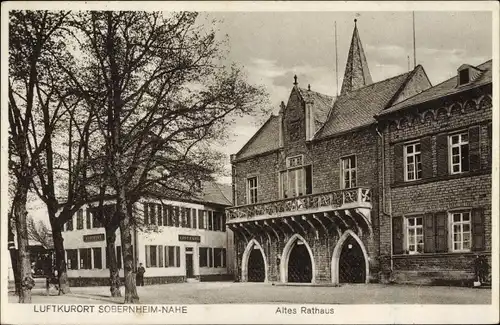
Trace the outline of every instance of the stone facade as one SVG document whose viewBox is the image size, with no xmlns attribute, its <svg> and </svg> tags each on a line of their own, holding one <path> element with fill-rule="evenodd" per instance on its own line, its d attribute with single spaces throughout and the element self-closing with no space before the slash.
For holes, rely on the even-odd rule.
<svg viewBox="0 0 500 325">
<path fill-rule="evenodd" d="M 382 116 L 379 124 L 383 132 L 384 177 L 382 186 L 386 194 L 384 208 L 386 213 L 380 220 L 380 245 L 382 280 L 408 283 L 429 284 L 447 284 L 470 285 L 475 278 L 474 261 L 477 255 L 484 255 L 491 265 L 491 165 L 492 158 L 491 121 L 492 116 L 491 83 L 471 90 L 439 97 L 431 101 L 406 107 L 404 111 Z M 448 136 L 464 131 L 468 136 L 468 171 L 451 175 Z M 404 175 L 406 171 L 402 150 L 407 143 L 421 143 L 422 174 L 421 179 L 411 181 L 405 180 Z M 408 234 L 405 221 L 409 217 L 423 217 L 423 251 L 412 254 L 408 251 Z M 462 211 L 469 213 L 470 217 L 463 235 L 471 240 L 463 250 L 455 250 L 452 221 L 452 213 Z"/>
</svg>

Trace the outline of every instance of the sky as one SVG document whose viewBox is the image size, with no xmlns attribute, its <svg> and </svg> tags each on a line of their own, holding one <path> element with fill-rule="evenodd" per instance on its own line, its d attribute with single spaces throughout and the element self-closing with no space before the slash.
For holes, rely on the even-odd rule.
<svg viewBox="0 0 500 325">
<path fill-rule="evenodd" d="M 217 20 L 216 28 L 220 37 L 228 36 L 228 60 L 235 62 L 244 68 L 251 83 L 263 85 L 269 94 L 269 107 L 276 115 L 281 101 L 287 102 L 293 83 L 293 76 L 297 74 L 299 86 L 306 87 L 310 84 L 311 90 L 330 95 L 336 95 L 335 70 L 335 21 L 337 27 L 338 77 L 340 90 L 354 25 L 355 18 L 373 81 L 377 82 L 408 71 L 408 55 L 410 59 L 410 67 L 413 68 L 413 37 L 411 12 L 213 12 L 200 15 L 200 21 Z M 464 63 L 478 65 L 492 58 L 492 12 L 415 12 L 416 63 L 423 66 L 432 84 L 435 85 L 453 76 L 460 65 Z M 238 120 L 231 132 L 232 136 L 225 147 L 221 148 L 228 156 L 226 164 L 230 171 L 229 155 L 237 153 L 258 129 L 262 122 L 251 119 Z M 230 182 L 230 177 L 220 177 L 221 182 Z"/>
</svg>

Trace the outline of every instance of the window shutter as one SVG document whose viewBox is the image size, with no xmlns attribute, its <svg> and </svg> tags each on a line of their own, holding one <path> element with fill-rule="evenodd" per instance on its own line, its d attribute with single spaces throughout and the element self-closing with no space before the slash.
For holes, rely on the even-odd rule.
<svg viewBox="0 0 500 325">
<path fill-rule="evenodd" d="M 305 167 L 305 174 L 306 194 L 312 194 L 312 170 L 311 165 Z"/>
<path fill-rule="evenodd" d="M 404 147 L 402 143 L 398 143 L 394 145 L 394 157 L 393 161 L 394 167 L 394 181 L 395 183 L 399 183 L 404 181 L 404 160 L 403 149 Z"/>
<path fill-rule="evenodd" d="M 422 177 L 423 179 L 427 178 L 431 178 L 433 175 L 433 169 L 432 152 L 431 137 L 429 137 L 431 136 L 425 137 L 420 140 L 421 153 L 422 161 Z"/>
<path fill-rule="evenodd" d="M 151 266 L 150 255 L 150 247 L 151 246 L 147 245 L 145 247 L 145 253 L 146 267 L 150 267 Z"/>
<path fill-rule="evenodd" d="M 436 213 L 434 217 L 435 219 L 435 238 L 436 252 L 448 252 L 448 215 L 446 211 L 442 211 Z"/>
<path fill-rule="evenodd" d="M 178 246 L 176 246 L 176 267 L 180 267 L 180 247 Z"/>
<path fill-rule="evenodd" d="M 475 171 L 480 170 L 480 138 L 479 133 L 480 127 L 478 126 L 474 126 L 469 128 L 469 155 L 470 171 Z"/>
<path fill-rule="evenodd" d="M 162 206 L 161 204 L 157 204 L 157 224 L 158 226 L 162 226 L 163 224 L 163 211 Z"/>
<path fill-rule="evenodd" d="M 424 215 L 424 252 L 427 253 L 431 253 L 435 252 L 435 242 L 434 215 L 430 213 Z"/>
<path fill-rule="evenodd" d="M 484 209 L 480 208 L 473 208 L 472 211 L 472 247 L 471 247 L 473 251 L 480 251 L 485 249 L 484 230 Z"/>
<path fill-rule="evenodd" d="M 492 125 L 490 122 L 487 127 L 487 144 L 488 148 L 487 151 L 487 166 L 489 170 L 492 166 L 492 152 L 493 154 L 492 147 Z"/>
<path fill-rule="evenodd" d="M 196 209 L 191 210 L 193 211 L 193 228 L 196 229 L 198 228 L 198 215 L 200 210 Z"/>
<path fill-rule="evenodd" d="M 213 250 L 212 248 L 208 248 L 208 267 L 213 267 Z"/>
<path fill-rule="evenodd" d="M 393 254 L 403 254 L 403 219 L 402 215 L 397 217 L 393 217 L 392 220 L 392 227 L 393 247 Z"/>
<path fill-rule="evenodd" d="M 440 176 L 444 176 L 448 175 L 448 135 L 446 134 L 441 134 L 436 137 L 436 145 L 437 167 L 437 175 Z"/>
<path fill-rule="evenodd" d="M 147 225 L 149 224 L 149 218 L 148 203 L 144 203 L 143 205 L 144 207 L 144 224 Z"/>
<path fill-rule="evenodd" d="M 164 247 L 164 251 L 165 259 L 164 257 L 165 263 L 165 267 L 169 267 L 170 266 L 169 263 L 169 251 L 168 246 L 166 246 Z"/>
</svg>

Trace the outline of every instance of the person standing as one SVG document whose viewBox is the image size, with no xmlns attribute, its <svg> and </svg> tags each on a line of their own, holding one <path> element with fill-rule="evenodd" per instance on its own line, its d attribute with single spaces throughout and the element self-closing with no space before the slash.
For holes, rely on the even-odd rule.
<svg viewBox="0 0 500 325">
<path fill-rule="evenodd" d="M 146 272 L 145 268 L 144 268 L 142 263 L 141 262 L 137 270 L 137 277 L 136 275 L 137 280 L 137 282 L 136 280 L 138 286 L 144 286 L 144 273 Z"/>
</svg>

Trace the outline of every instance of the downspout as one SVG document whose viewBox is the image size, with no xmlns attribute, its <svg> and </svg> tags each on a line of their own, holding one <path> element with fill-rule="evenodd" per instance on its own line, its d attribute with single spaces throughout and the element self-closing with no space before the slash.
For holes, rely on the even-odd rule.
<svg viewBox="0 0 500 325">
<path fill-rule="evenodd" d="M 392 239 L 393 241 L 392 234 L 392 200 L 390 199 L 388 200 L 389 206 L 389 213 L 386 212 L 386 202 L 385 179 L 385 135 L 381 134 L 377 125 L 376 131 L 380 138 L 382 142 L 382 161 L 381 166 L 382 170 L 381 174 L 382 180 L 382 213 L 391 217 L 390 227 L 391 231 L 390 242 L 390 267 L 391 273 L 393 270 L 393 246 Z M 381 242 L 379 237 L 379 252 L 380 250 L 380 244 Z"/>
</svg>

